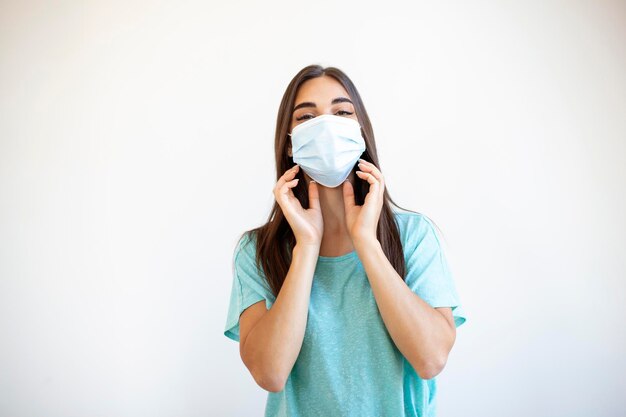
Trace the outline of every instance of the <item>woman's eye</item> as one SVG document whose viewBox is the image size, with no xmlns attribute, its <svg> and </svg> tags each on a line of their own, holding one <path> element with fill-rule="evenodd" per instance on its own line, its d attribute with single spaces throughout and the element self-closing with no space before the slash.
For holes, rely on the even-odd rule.
<svg viewBox="0 0 626 417">
<path fill-rule="evenodd" d="M 297 121 L 305 120 L 310 119 L 315 117 L 314 115 L 310 114 L 305 114 L 301 116 L 296 118 Z M 352 115 L 354 113 L 349 111 L 344 110 L 340 110 L 336 112 L 337 115 L 346 116 Z"/>
</svg>

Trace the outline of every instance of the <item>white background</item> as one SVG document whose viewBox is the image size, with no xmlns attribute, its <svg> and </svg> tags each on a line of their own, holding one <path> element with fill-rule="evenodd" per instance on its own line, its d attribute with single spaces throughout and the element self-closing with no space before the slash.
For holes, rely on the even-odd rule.
<svg viewBox="0 0 626 417">
<path fill-rule="evenodd" d="M 274 196 L 273 136 L 279 101 L 289 81 L 302 67 L 314 63 L 342 68 L 354 81 L 370 114 L 389 193 L 401 206 L 427 214 L 441 227 L 467 321 L 459 330 L 447 366 L 439 376 L 439 416 L 623 416 L 626 411 L 626 335 L 624 331 L 626 279 L 626 3 L 601 1 L 447 2 L 196 2 L 77 1 L 53 2 L 1 1 L 0 8 L 0 416 L 262 416 L 267 393 L 257 386 L 240 359 L 237 344 L 223 335 L 232 279 L 231 256 L 239 234 L 266 221 Z"/>
</svg>

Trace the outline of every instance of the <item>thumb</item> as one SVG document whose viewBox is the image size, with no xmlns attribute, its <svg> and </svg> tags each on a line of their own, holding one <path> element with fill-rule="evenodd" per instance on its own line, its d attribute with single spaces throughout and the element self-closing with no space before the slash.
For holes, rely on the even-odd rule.
<svg viewBox="0 0 626 417">
<path fill-rule="evenodd" d="M 318 187 L 318 183 L 313 180 L 312 179 L 309 183 L 309 190 L 308 194 L 309 202 L 309 208 L 320 210 L 319 194 Z"/>
<path fill-rule="evenodd" d="M 346 212 L 346 213 L 355 206 L 355 201 L 354 190 L 352 185 L 349 180 L 345 180 L 342 186 L 343 193 L 344 205 Z"/>
</svg>

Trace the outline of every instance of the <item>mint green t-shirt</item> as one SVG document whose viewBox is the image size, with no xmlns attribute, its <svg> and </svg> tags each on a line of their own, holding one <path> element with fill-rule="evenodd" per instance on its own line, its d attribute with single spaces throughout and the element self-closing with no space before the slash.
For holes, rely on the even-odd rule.
<svg viewBox="0 0 626 417">
<path fill-rule="evenodd" d="M 436 378 L 425 380 L 421 378 L 397 348 L 385 327 L 363 266 L 357 254 L 353 251 L 338 257 L 319 256 L 312 284 L 306 328 L 301 350 L 282 391 L 268 393 L 264 417 L 356 416 L 363 417 L 434 417 L 436 413 Z M 425 215 L 402 211 L 394 211 L 403 245 L 407 268 L 406 285 L 432 307 L 452 307 L 456 328 L 466 321 L 448 263 L 433 224 Z M 246 308 L 264 299 L 268 310 L 275 300 L 266 281 L 254 263 L 255 249 L 253 239 L 245 235 L 236 246 L 233 259 L 233 282 L 224 335 L 239 342 L 239 317 Z"/>
</svg>

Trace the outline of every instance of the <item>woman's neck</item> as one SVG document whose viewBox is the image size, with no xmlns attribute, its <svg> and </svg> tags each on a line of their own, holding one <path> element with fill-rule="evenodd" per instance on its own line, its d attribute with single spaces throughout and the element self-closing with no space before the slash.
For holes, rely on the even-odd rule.
<svg viewBox="0 0 626 417">
<path fill-rule="evenodd" d="M 320 252 L 320 256 L 339 256 L 355 250 L 348 232 L 345 217 L 345 210 L 343 200 L 343 183 L 334 189 L 318 185 L 320 203 L 324 224 L 324 232 L 321 243 Z"/>
</svg>

